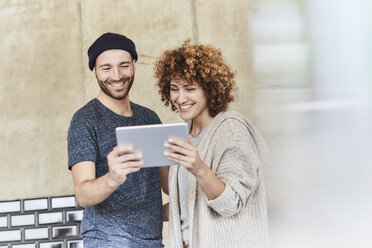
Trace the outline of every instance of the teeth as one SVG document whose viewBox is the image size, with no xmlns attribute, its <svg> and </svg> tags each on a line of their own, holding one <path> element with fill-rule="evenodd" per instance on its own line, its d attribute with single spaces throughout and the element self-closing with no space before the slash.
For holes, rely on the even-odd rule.
<svg viewBox="0 0 372 248">
<path fill-rule="evenodd" d="M 180 104 L 181 109 L 186 109 L 191 107 L 193 105 L 183 105 L 181 106 Z"/>
<path fill-rule="evenodd" d="M 121 83 L 111 83 L 112 86 L 118 87 L 124 84 L 122 83 L 124 82 L 119 82 Z"/>
</svg>

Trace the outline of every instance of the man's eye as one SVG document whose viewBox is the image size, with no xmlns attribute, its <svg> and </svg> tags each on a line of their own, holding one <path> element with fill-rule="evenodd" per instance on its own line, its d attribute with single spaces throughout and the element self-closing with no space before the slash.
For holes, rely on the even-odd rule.
<svg viewBox="0 0 372 248">
<path fill-rule="evenodd" d="M 111 68 L 107 67 L 102 68 L 103 71 L 107 71 Z"/>
<path fill-rule="evenodd" d="M 119 67 L 123 68 L 128 68 L 128 66 L 126 65 L 124 65 Z"/>
</svg>

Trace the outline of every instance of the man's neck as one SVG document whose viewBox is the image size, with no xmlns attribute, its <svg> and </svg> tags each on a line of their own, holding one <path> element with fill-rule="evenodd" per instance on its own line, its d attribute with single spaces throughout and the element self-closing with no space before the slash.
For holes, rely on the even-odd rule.
<svg viewBox="0 0 372 248">
<path fill-rule="evenodd" d="M 98 94 L 97 98 L 102 104 L 115 113 L 119 115 L 127 117 L 131 117 L 133 114 L 130 104 L 129 98 L 129 94 L 128 93 L 127 97 L 121 100 L 117 100 L 107 95 L 101 91 L 100 90 L 99 96 Z"/>
</svg>

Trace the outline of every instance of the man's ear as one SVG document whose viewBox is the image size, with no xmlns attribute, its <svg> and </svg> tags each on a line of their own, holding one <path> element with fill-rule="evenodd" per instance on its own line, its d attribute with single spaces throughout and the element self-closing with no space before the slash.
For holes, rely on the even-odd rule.
<svg viewBox="0 0 372 248">
<path fill-rule="evenodd" d="M 133 59 L 132 61 L 134 70 L 134 74 L 136 71 L 136 60 Z"/>
<path fill-rule="evenodd" d="M 92 70 L 92 72 L 96 77 L 96 67 L 95 64 Z"/>
</svg>

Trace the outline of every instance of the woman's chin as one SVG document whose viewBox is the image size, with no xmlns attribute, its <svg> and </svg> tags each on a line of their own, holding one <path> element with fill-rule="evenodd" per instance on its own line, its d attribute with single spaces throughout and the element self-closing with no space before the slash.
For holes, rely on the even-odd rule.
<svg viewBox="0 0 372 248">
<path fill-rule="evenodd" d="M 190 120 L 190 118 L 188 118 L 180 116 L 181 119 L 185 121 Z"/>
<path fill-rule="evenodd" d="M 179 115 L 182 120 L 186 121 L 192 119 L 190 116 L 183 114 L 182 115 L 179 111 Z"/>
</svg>

